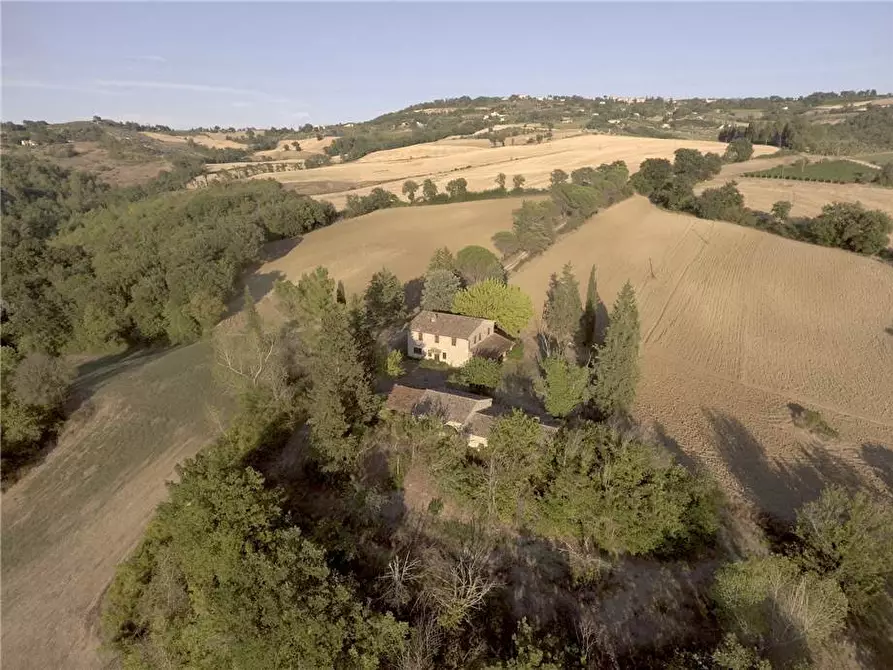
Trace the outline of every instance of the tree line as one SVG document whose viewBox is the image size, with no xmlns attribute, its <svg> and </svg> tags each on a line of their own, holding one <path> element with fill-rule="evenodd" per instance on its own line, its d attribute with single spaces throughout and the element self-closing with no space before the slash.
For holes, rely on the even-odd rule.
<svg viewBox="0 0 893 670">
<path fill-rule="evenodd" d="M 868 255 L 880 254 L 888 245 L 888 236 L 893 230 L 893 219 L 882 210 L 868 210 L 860 203 L 835 202 L 825 206 L 817 217 L 791 217 L 791 202 L 781 200 L 773 205 L 771 212 L 767 213 L 745 207 L 743 195 L 739 192 L 733 180 L 720 187 L 705 189 L 698 197 L 693 192 L 694 183 L 714 177 L 720 171 L 719 156 L 711 160 L 694 150 L 679 149 L 673 162 L 663 159 L 647 159 L 630 181 L 637 192 L 648 197 L 653 203 L 666 209 L 692 214 L 700 218 L 727 221 L 767 231 L 790 238 L 826 246 L 836 247 Z"/>
<path fill-rule="evenodd" d="M 548 436 L 534 418 L 516 410 L 494 420 L 487 445 L 473 450 L 434 413 L 419 417 L 383 412 L 373 383 L 384 374 L 376 364 L 381 333 L 405 320 L 399 280 L 382 269 L 362 294 L 348 297 L 322 267 L 276 290 L 287 325 L 266 324 L 247 295 L 245 310 L 226 332 L 215 334 L 216 370 L 238 395 L 242 409 L 225 435 L 183 465 L 138 548 L 119 568 L 102 606 L 102 635 L 128 667 L 305 667 L 522 668 L 660 667 L 743 668 L 794 667 L 881 611 L 893 576 L 893 511 L 883 501 L 833 488 L 800 510 L 788 536 L 770 542 L 769 549 L 739 556 L 727 553 L 718 539 L 727 508 L 715 485 L 703 474 L 691 473 L 621 420 L 625 400 L 602 417 L 571 413 L 556 434 Z M 649 579 L 672 585 L 671 575 L 680 560 L 699 566 L 707 576 L 671 604 L 672 618 L 641 611 L 636 622 L 653 628 L 646 642 L 633 645 L 602 605 L 611 574 L 633 565 L 650 565 Z M 584 348 L 596 296 L 593 277 L 584 307 L 569 267 L 551 281 L 544 319 L 554 358 L 575 365 L 574 347 Z M 635 362 L 639 340 L 634 294 L 629 286 L 620 292 L 597 356 Z M 593 397 L 628 399 L 637 374 L 607 362 Z M 439 250 L 428 273 L 448 271 L 458 259 Z M 411 499 L 409 479 L 427 481 L 425 497 Z M 293 454 L 285 468 L 279 454 L 286 443 Z M 686 630 L 669 622 L 685 616 Z M 485 277 L 465 290 L 495 281 Z M 627 587 L 612 581 L 612 594 Z"/>
</svg>

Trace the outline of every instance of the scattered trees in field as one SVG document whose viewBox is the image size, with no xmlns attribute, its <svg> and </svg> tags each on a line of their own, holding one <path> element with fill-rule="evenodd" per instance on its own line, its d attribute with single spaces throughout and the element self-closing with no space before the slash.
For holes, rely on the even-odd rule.
<svg viewBox="0 0 893 670">
<path fill-rule="evenodd" d="M 606 332 L 604 345 L 598 348 L 591 394 L 595 404 L 602 414 L 608 415 L 627 413 L 633 404 L 639 376 L 639 361 L 640 325 L 634 290 L 628 281 L 621 290 L 614 305 Z"/>
<path fill-rule="evenodd" d="M 504 192 L 506 191 L 506 178 L 507 178 L 505 174 L 500 172 L 495 179 L 495 182 L 499 191 Z"/>
<path fill-rule="evenodd" d="M 564 170 L 558 169 L 554 169 L 550 175 L 550 185 L 555 186 L 566 183 L 568 179 L 568 174 Z"/>
<path fill-rule="evenodd" d="M 879 210 L 867 210 L 859 203 L 838 203 L 824 206 L 820 215 L 813 219 L 809 229 L 815 242 L 824 246 L 833 246 L 868 255 L 876 254 L 887 247 L 888 236 L 893 229 L 893 221 L 889 215 Z"/>
<path fill-rule="evenodd" d="M 456 294 L 452 311 L 459 314 L 494 320 L 500 328 L 513 337 L 517 337 L 533 316 L 533 309 L 531 299 L 517 287 L 505 284 L 502 280 L 488 278 L 474 284 Z"/>
<path fill-rule="evenodd" d="M 435 183 L 430 179 L 425 179 L 422 186 L 422 190 L 424 199 L 428 202 L 433 202 L 436 198 L 438 194 L 438 189 Z"/>
<path fill-rule="evenodd" d="M 385 209 L 401 205 L 398 197 L 394 194 L 380 188 L 376 187 L 367 196 L 358 196 L 350 193 L 346 198 L 345 217 L 352 217 L 361 216 L 380 209 Z"/>
<path fill-rule="evenodd" d="M 783 224 L 787 222 L 792 208 L 792 203 L 789 201 L 777 201 L 772 205 L 771 214 L 778 223 Z"/>
<path fill-rule="evenodd" d="M 402 192 L 408 199 L 410 203 L 414 203 L 415 201 L 417 191 L 420 187 L 418 183 L 413 180 L 408 180 L 404 182 L 402 188 Z"/>
<path fill-rule="evenodd" d="M 467 181 L 463 178 L 457 178 L 448 182 L 446 186 L 446 190 L 451 200 L 456 201 L 461 201 L 467 196 Z"/>
<path fill-rule="evenodd" d="M 475 245 L 469 245 L 460 250 L 456 255 L 455 264 L 455 270 L 469 286 L 488 279 L 505 282 L 505 270 L 497 257 L 490 251 L 483 247 Z"/>
<path fill-rule="evenodd" d="M 754 152 L 752 142 L 745 137 L 741 137 L 732 140 L 729 144 L 725 152 L 724 157 L 728 162 L 743 162 L 749 160 L 752 156 Z"/>
<path fill-rule="evenodd" d="M 523 186 L 526 180 L 526 178 L 522 175 L 518 174 L 513 176 L 513 192 L 518 193 L 523 192 Z"/>
</svg>

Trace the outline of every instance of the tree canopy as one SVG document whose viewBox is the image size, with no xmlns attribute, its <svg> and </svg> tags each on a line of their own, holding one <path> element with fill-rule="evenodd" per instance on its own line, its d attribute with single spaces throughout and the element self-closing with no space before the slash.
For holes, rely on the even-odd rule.
<svg viewBox="0 0 893 670">
<path fill-rule="evenodd" d="M 460 314 L 494 320 L 498 326 L 514 337 L 518 336 L 533 316 L 532 302 L 529 297 L 518 288 L 493 279 L 485 279 L 456 294 L 453 305 L 453 312 Z"/>
</svg>

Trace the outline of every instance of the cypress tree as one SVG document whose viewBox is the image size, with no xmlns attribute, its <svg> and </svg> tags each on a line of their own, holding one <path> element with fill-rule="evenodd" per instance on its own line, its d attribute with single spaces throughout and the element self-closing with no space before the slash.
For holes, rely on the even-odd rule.
<svg viewBox="0 0 893 670">
<path fill-rule="evenodd" d="M 598 327 L 598 309 L 600 302 L 597 291 L 595 269 L 594 264 L 591 268 L 589 277 L 585 304 L 580 321 L 580 329 L 578 340 L 582 349 L 588 351 L 596 342 L 596 335 Z"/>
<path fill-rule="evenodd" d="M 551 278 L 544 310 L 544 321 L 549 332 L 558 344 L 563 348 L 572 343 L 577 332 L 583 311 L 580 298 L 578 282 L 572 271 L 572 267 L 570 262 L 563 267 L 561 278 L 554 274 Z"/>
<path fill-rule="evenodd" d="M 640 325 L 634 290 L 628 281 L 618 296 L 611 314 L 604 345 L 599 348 L 591 394 L 596 407 L 605 415 L 609 415 L 628 412 L 634 401 L 639 374 L 638 360 L 640 336 Z"/>
</svg>

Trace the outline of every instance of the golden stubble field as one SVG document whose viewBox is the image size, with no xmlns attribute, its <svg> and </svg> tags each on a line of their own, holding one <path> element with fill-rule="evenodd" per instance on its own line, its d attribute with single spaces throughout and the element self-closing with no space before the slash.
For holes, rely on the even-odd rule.
<svg viewBox="0 0 893 670">
<path fill-rule="evenodd" d="M 624 160 L 632 173 L 645 158 L 672 158 L 675 149 L 690 148 L 722 154 L 727 145 L 719 142 L 645 138 L 585 133 L 538 144 L 489 148 L 487 141 L 452 139 L 374 153 L 355 161 L 320 168 L 261 175 L 250 178 L 273 178 L 287 185 L 298 187 L 317 182 L 352 183 L 356 187 L 321 193 L 315 192 L 314 197 L 329 200 L 337 207 L 343 207 L 348 194 L 364 195 L 377 186 L 400 195 L 404 180 L 412 179 L 420 183 L 430 177 L 442 191 L 449 181 L 460 177 L 466 179 L 470 190 L 481 190 L 495 187 L 494 179 L 501 172 L 507 175 L 509 185 L 513 175 L 520 174 L 525 177 L 527 187 L 548 186 L 550 173 L 557 168 L 570 172 L 576 168 Z M 754 146 L 756 155 L 774 153 L 775 147 Z"/>
<path fill-rule="evenodd" d="M 893 281 L 893 267 L 840 250 L 809 245 L 738 226 L 660 211 L 638 196 L 600 214 L 519 270 L 511 279 L 533 297 L 535 308 L 542 306 L 549 276 L 570 261 L 583 283 L 595 264 L 600 295 L 609 309 L 620 287 L 628 279 L 636 289 L 642 325 L 642 373 L 635 413 L 655 434 L 690 461 L 708 468 L 732 491 L 775 513 L 788 517 L 797 504 L 815 494 L 827 480 L 849 483 L 860 480 L 882 489 L 893 481 Z M 789 402 L 816 409 L 840 432 L 840 439 L 824 443 L 792 425 Z"/>
</svg>

